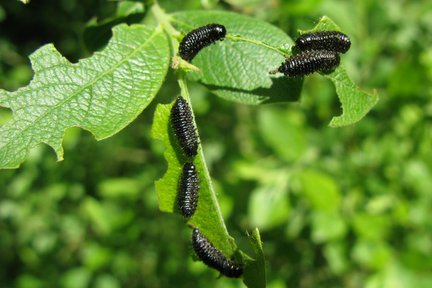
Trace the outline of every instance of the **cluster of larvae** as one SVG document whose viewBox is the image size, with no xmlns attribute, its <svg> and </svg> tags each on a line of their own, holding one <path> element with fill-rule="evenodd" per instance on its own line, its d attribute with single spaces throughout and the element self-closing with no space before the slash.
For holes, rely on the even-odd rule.
<svg viewBox="0 0 432 288">
<path fill-rule="evenodd" d="M 304 76 L 316 72 L 329 72 L 335 69 L 340 63 L 340 58 L 339 53 L 344 53 L 348 51 L 351 45 L 351 39 L 345 34 L 338 31 L 319 31 L 317 32 L 305 33 L 296 39 L 296 44 L 295 49 L 298 53 L 286 59 L 276 71 L 284 74 L 289 77 Z M 191 31 L 183 38 L 179 46 L 179 53 L 180 57 L 189 62 L 204 48 L 216 42 L 225 38 L 227 31 L 223 25 L 219 24 L 209 24 Z"/>
<path fill-rule="evenodd" d="M 173 131 L 182 150 L 184 155 L 188 158 L 195 158 L 198 150 L 199 141 L 193 121 L 192 112 L 188 103 L 182 96 L 178 96 L 171 109 L 170 120 Z M 241 265 L 233 261 L 226 258 L 198 229 L 194 227 L 192 235 L 192 244 L 195 252 L 199 259 L 209 266 L 217 270 L 222 274 L 228 277 L 239 277 L 243 274 L 243 269 Z M 184 163 L 178 186 L 177 197 L 177 207 L 179 211 L 185 218 L 189 218 L 193 216 L 197 208 L 200 188 L 199 184 L 200 180 L 195 166 L 192 160 Z"/>
<path fill-rule="evenodd" d="M 339 53 L 344 53 L 349 50 L 351 43 L 349 37 L 341 32 L 333 31 L 320 31 L 304 34 L 297 38 L 295 48 L 298 53 L 286 59 L 276 71 L 291 77 L 302 76 L 317 72 L 328 72 L 334 70 L 340 63 Z M 200 188 L 200 180 L 193 159 L 197 154 L 199 141 L 194 124 L 192 112 L 188 103 L 183 97 L 179 96 L 174 103 L 171 110 L 171 126 L 184 155 L 190 160 L 184 163 L 178 186 L 177 201 L 178 210 L 186 219 L 193 216 L 197 208 Z M 240 277 L 244 271 L 241 265 L 225 257 L 197 228 L 193 228 L 192 237 L 192 244 L 195 252 L 199 259 L 209 266 L 217 270 L 222 274 L 228 277 Z M 183 38 L 179 46 L 179 56 L 189 62 L 204 48 L 216 42 L 225 38 L 227 32 L 225 26 L 218 24 L 209 24 L 191 31 Z"/>
<path fill-rule="evenodd" d="M 340 63 L 340 58 L 339 53 L 344 53 L 348 51 L 351 45 L 350 37 L 338 31 L 319 31 L 310 33 L 302 34 L 300 37 L 296 39 L 296 49 L 300 53 L 287 58 L 280 66 L 277 71 L 289 76 L 302 76 L 317 72 L 328 72 L 334 70 Z"/>
</svg>

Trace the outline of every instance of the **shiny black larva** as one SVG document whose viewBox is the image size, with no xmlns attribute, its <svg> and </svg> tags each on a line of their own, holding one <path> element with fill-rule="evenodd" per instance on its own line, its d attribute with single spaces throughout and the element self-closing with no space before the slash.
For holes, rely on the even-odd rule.
<svg viewBox="0 0 432 288">
<path fill-rule="evenodd" d="M 188 162 L 184 164 L 182 173 L 180 178 L 177 199 L 178 208 L 183 217 L 189 218 L 192 217 L 195 212 L 198 203 L 199 191 L 199 178 L 194 163 Z"/>
<path fill-rule="evenodd" d="M 199 259 L 205 263 L 208 266 L 217 270 L 222 274 L 228 277 L 234 278 L 238 278 L 243 274 L 243 270 L 242 266 L 232 261 L 227 259 L 197 228 L 194 228 L 192 234 L 192 244 L 195 252 Z"/>
<path fill-rule="evenodd" d="M 304 76 L 316 72 L 328 72 L 334 69 L 339 65 L 340 61 L 340 57 L 338 53 L 332 51 L 320 50 L 311 50 L 309 51 L 305 51 L 298 54 L 290 57 L 285 60 L 278 69 L 277 71 L 282 73 L 288 76 Z"/>
<path fill-rule="evenodd" d="M 180 43 L 179 48 L 179 53 L 180 57 L 189 62 L 197 55 L 199 51 L 205 47 L 210 45 L 218 40 L 223 40 L 226 35 L 226 29 L 223 25 L 219 24 L 210 24 L 197 28 L 186 34 Z"/>
<path fill-rule="evenodd" d="M 318 31 L 316 32 L 306 33 L 299 36 L 295 41 L 296 47 L 299 51 L 316 50 L 326 50 L 340 53 L 344 53 L 348 51 L 351 45 L 351 41 L 348 35 L 338 31 Z"/>
<path fill-rule="evenodd" d="M 180 95 L 176 100 L 171 109 L 171 124 L 180 146 L 184 153 L 188 157 L 194 157 L 197 153 L 198 145 L 199 143 L 197 134 L 193 122 L 192 112 L 189 105 L 185 99 Z"/>
</svg>

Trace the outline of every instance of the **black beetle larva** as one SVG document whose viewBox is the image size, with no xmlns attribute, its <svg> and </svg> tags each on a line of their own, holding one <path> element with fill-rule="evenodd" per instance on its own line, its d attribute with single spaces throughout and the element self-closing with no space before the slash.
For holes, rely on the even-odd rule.
<svg viewBox="0 0 432 288">
<path fill-rule="evenodd" d="M 197 155 L 198 143 L 199 143 L 197 134 L 193 122 L 192 112 L 189 105 L 185 99 L 180 95 L 176 100 L 174 104 L 171 109 L 171 124 L 179 142 L 180 146 L 184 152 L 186 156 L 191 157 Z"/>
<path fill-rule="evenodd" d="M 296 40 L 296 46 L 299 51 L 316 50 L 326 50 L 340 53 L 344 53 L 348 51 L 351 45 L 350 37 L 341 32 L 337 31 L 319 31 L 317 32 L 306 33 L 299 36 Z"/>
<path fill-rule="evenodd" d="M 309 51 L 305 51 L 298 54 L 290 57 L 285 60 L 278 69 L 277 71 L 282 73 L 288 76 L 302 76 L 310 74 L 314 72 L 325 72 L 330 71 L 334 69 L 338 66 L 340 62 L 340 58 L 338 53 L 332 51 L 320 50 L 311 50 Z"/>
<path fill-rule="evenodd" d="M 199 193 L 199 178 L 196 169 L 195 164 L 188 162 L 184 164 L 182 173 L 180 179 L 179 183 L 178 196 L 178 206 L 179 210 L 184 217 L 188 218 L 192 216 L 195 212 L 197 206 Z"/>
<path fill-rule="evenodd" d="M 217 270 L 222 274 L 228 277 L 236 278 L 240 277 L 243 273 L 243 268 L 239 265 L 232 261 L 227 259 L 197 228 L 194 228 L 192 234 L 192 244 L 195 252 L 200 260 L 210 267 L 211 267 Z"/>
<path fill-rule="evenodd" d="M 226 29 L 223 25 L 219 24 L 209 24 L 204 26 L 197 28 L 186 34 L 180 43 L 179 48 L 179 53 L 180 57 L 190 62 L 198 53 L 203 48 L 210 45 L 218 40 L 222 40 L 226 35 Z"/>
</svg>

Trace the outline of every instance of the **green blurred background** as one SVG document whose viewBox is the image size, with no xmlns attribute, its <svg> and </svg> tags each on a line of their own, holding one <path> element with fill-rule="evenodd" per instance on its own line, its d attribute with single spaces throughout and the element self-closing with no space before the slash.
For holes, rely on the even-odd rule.
<svg viewBox="0 0 432 288">
<path fill-rule="evenodd" d="M 167 11 L 194 9 L 227 9 L 269 21 L 295 38 L 299 29 L 311 29 L 322 14 L 331 17 L 352 40 L 352 49 L 342 57 L 349 74 L 361 88 L 378 90 L 381 102 L 357 125 L 336 129 L 327 126 L 332 116 L 340 114 L 340 106 L 332 84 L 317 74 L 306 79 L 300 103 L 253 107 L 223 101 L 197 85 L 191 85 L 193 103 L 204 151 L 228 228 L 242 249 L 249 251 L 245 233 L 257 226 L 261 230 L 268 271 L 268 287 L 362 287 L 373 288 L 432 287 L 432 84 L 432 2 L 428 0 L 409 1 L 399 0 L 367 1 L 318 0 L 268 1 L 254 0 L 204 1 L 159 1 Z M 0 287 L 63 287 L 67 288 L 168 287 L 243 287 L 241 281 L 217 277 L 217 273 L 192 260 L 189 230 L 179 215 L 159 213 L 153 181 L 162 176 L 166 168 L 161 145 L 150 139 L 152 117 L 156 102 L 170 102 L 179 92 L 174 76 L 170 75 L 154 103 L 134 122 L 112 138 L 99 142 L 88 132 L 78 129 L 69 129 L 64 140 L 65 160 L 58 163 L 51 148 L 42 145 L 32 151 L 26 162 L 18 170 L 0 170 Z M 42 45 L 51 42 L 72 62 L 88 56 L 109 38 L 109 32 L 94 45 L 89 41 L 92 30 L 85 27 L 97 19 L 108 28 L 118 22 L 140 22 L 146 15 L 145 11 L 124 19 L 114 19 L 118 2 L 65 0 L 33 1 L 27 5 L 11 0 L 0 3 L 0 88 L 10 90 L 26 85 L 32 76 L 27 55 Z M 0 108 L 0 125 L 10 119 L 10 111 Z"/>
</svg>

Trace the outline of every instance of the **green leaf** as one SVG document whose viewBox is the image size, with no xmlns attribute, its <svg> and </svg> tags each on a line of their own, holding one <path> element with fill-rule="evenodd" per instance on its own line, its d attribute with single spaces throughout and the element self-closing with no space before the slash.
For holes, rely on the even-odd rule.
<svg viewBox="0 0 432 288">
<path fill-rule="evenodd" d="M 286 222 L 291 211 L 291 208 L 287 194 L 286 184 L 279 181 L 274 181 L 274 183 L 270 183 L 259 187 L 253 191 L 249 201 L 249 217 L 252 224 L 257 226 L 262 230 L 267 230 Z"/>
<path fill-rule="evenodd" d="M 137 179 L 131 178 L 109 178 L 100 182 L 98 186 L 98 194 L 104 198 L 108 198 L 128 200 L 135 200 L 137 196 L 141 193 L 141 188 Z"/>
<path fill-rule="evenodd" d="M 265 264 L 261 241 L 257 228 L 250 237 L 250 241 L 255 253 L 255 259 L 250 258 L 249 256 L 238 250 L 233 238 L 229 235 L 224 223 L 215 192 L 212 186 L 211 179 L 205 164 L 201 144 L 194 162 L 200 177 L 200 183 L 199 198 L 196 213 L 186 222 L 192 226 L 199 228 L 202 233 L 211 241 L 213 245 L 221 251 L 226 257 L 230 258 L 235 255 L 236 260 L 240 260 L 236 256 L 243 258 L 242 263 L 245 263 L 244 283 L 249 287 L 265 287 Z M 165 105 L 159 104 L 156 109 L 152 130 L 152 138 L 162 141 L 165 146 L 164 156 L 168 163 L 168 167 L 166 172 L 163 177 L 155 182 L 156 190 L 158 197 L 160 210 L 165 212 L 172 213 L 176 212 L 176 203 L 179 179 L 181 174 L 183 163 L 189 160 L 183 155 L 173 134 L 170 122 L 170 112 L 172 104 Z"/>
<path fill-rule="evenodd" d="M 294 110 L 287 112 L 287 110 L 282 110 L 274 109 L 274 106 L 265 106 L 260 109 L 258 116 L 258 126 L 264 142 L 265 142 L 274 150 L 278 157 L 288 161 L 294 161 L 301 158 L 304 154 L 307 148 L 306 132 L 304 128 L 305 124 L 304 115 Z M 279 132 L 284 131 L 284 134 Z"/>
<path fill-rule="evenodd" d="M 81 268 L 74 268 L 66 271 L 62 273 L 61 278 L 61 287 L 68 288 L 76 288 L 87 287 L 89 284 L 91 280 L 92 275 L 91 271 L 88 270 L 83 267 L 79 267 Z"/>
<path fill-rule="evenodd" d="M 334 179 L 327 175 L 321 172 L 313 170 L 305 170 L 300 173 L 299 177 L 301 181 L 303 189 L 303 192 L 313 208 L 319 211 L 325 211 L 330 212 L 338 210 L 341 202 L 340 191 L 338 186 Z"/>
<path fill-rule="evenodd" d="M 372 241 L 363 239 L 359 239 L 355 245 L 352 252 L 352 259 L 362 265 L 368 268 L 373 269 L 381 269 L 385 266 L 392 261 L 392 248 L 384 241 Z"/>
<path fill-rule="evenodd" d="M 363 213 L 357 213 L 352 220 L 352 225 L 355 232 L 359 237 L 366 239 L 372 240 L 379 241 L 386 238 L 390 232 L 392 223 L 389 216 L 380 214 L 374 215 Z"/>
<path fill-rule="evenodd" d="M 347 252 L 347 243 L 343 240 L 338 241 L 332 241 L 328 243 L 324 246 L 324 255 L 332 272 L 339 275 L 343 273 L 348 269 L 350 265 L 349 255 Z"/>
<path fill-rule="evenodd" d="M 144 3 L 140 2 L 130 1 L 120 1 L 122 2 L 118 2 L 118 4 L 116 14 L 117 17 L 126 17 L 130 15 L 135 14 L 144 13 L 145 11 L 145 7 Z"/>
<path fill-rule="evenodd" d="M 328 78 L 332 80 L 336 88 L 336 92 L 338 95 L 342 105 L 342 115 L 334 117 L 328 126 L 334 127 L 338 127 L 350 125 L 361 120 L 378 101 L 379 100 L 377 92 L 375 90 L 371 93 L 360 90 L 350 79 L 343 67 L 338 67 L 335 72 L 326 76 Z"/>
<path fill-rule="evenodd" d="M 209 18 L 212 22 L 226 25 L 228 35 L 224 41 L 220 41 L 204 49 L 193 59 L 192 63 L 201 69 L 201 73 L 189 74 L 191 79 L 198 81 L 206 86 L 215 94 L 226 99 L 237 102 L 256 105 L 265 102 L 281 102 L 296 101 L 299 97 L 302 85 L 302 79 L 288 78 L 281 75 L 270 75 L 269 72 L 277 68 L 284 61 L 284 57 L 275 51 L 258 44 L 236 40 L 231 35 L 240 35 L 253 41 L 260 41 L 278 48 L 284 48 L 293 45 L 293 41 L 282 30 L 268 23 L 252 18 L 234 13 L 217 11 L 187 11 L 173 14 L 173 23 L 185 34 L 191 30 L 209 23 Z"/>
<path fill-rule="evenodd" d="M 82 261 L 85 266 L 91 271 L 95 271 L 104 267 L 107 266 L 112 258 L 112 252 L 107 248 L 101 245 L 95 243 L 91 243 L 83 247 L 82 256 Z"/>
<path fill-rule="evenodd" d="M 142 3 L 127 1 L 123 1 L 118 3 L 117 11 L 116 15 L 105 19 L 97 19 L 95 18 L 91 19 L 83 33 L 83 40 L 87 49 L 90 51 L 94 51 L 99 49 L 105 45 L 112 36 L 112 28 L 117 25 L 123 23 L 131 25 L 131 24 L 140 22 L 144 16 L 145 7 Z"/>
<path fill-rule="evenodd" d="M 319 211 L 314 211 L 312 214 L 312 238 L 315 243 L 321 243 L 342 238 L 346 234 L 347 226 L 344 220 L 342 215 L 336 211 L 329 212 Z"/>
<path fill-rule="evenodd" d="M 344 55 L 341 60 L 342 64 L 331 73 L 324 76 L 333 82 L 336 88 L 337 93 L 342 105 L 342 115 L 333 118 L 329 125 L 332 127 L 338 127 L 350 125 L 358 121 L 366 115 L 369 111 L 378 101 L 378 96 L 375 90 L 371 93 L 363 91 L 353 83 L 347 74 L 343 64 Z M 341 30 L 329 17 L 323 16 L 320 21 L 312 30 L 302 31 L 302 33 L 326 30 L 335 30 L 339 31 Z"/>
<path fill-rule="evenodd" d="M 250 259 L 246 261 L 244 276 L 244 283 L 250 288 L 261 288 L 266 287 L 266 280 L 265 259 L 261 239 L 260 234 L 258 228 L 255 229 L 250 236 L 249 234 L 249 240 L 255 254 L 255 259 Z"/>
<path fill-rule="evenodd" d="M 92 132 L 98 140 L 112 136 L 134 120 L 152 100 L 159 89 L 167 72 L 170 52 L 167 37 L 161 30 L 140 25 L 121 25 L 113 28 L 113 37 L 104 50 L 96 53 L 91 57 L 72 64 L 57 51 L 52 44 L 45 45 L 32 54 L 30 58 L 35 74 L 29 85 L 14 92 L 0 91 L 0 106 L 11 108 L 14 117 L 0 128 L 0 168 L 16 168 L 23 162 L 30 149 L 41 143 L 46 143 L 56 151 L 58 160 L 63 160 L 62 138 L 67 127 L 77 126 Z"/>
<path fill-rule="evenodd" d="M 194 160 L 200 179 L 199 199 L 196 211 L 193 217 L 186 222 L 191 225 L 198 228 L 226 257 L 231 257 L 237 248 L 231 236 L 229 235 L 222 217 L 215 192 L 212 187 L 211 180 L 204 161 L 201 145 Z M 176 209 L 176 198 L 179 180 L 181 173 L 183 164 L 188 160 L 183 155 L 181 150 L 177 143 L 170 124 L 170 112 L 172 104 L 167 105 L 158 105 L 155 112 L 154 122 L 152 128 L 152 137 L 163 142 L 166 148 L 164 155 L 168 163 L 167 171 L 161 179 L 157 180 L 155 184 L 159 202 L 160 211 L 173 213 Z"/>
</svg>

